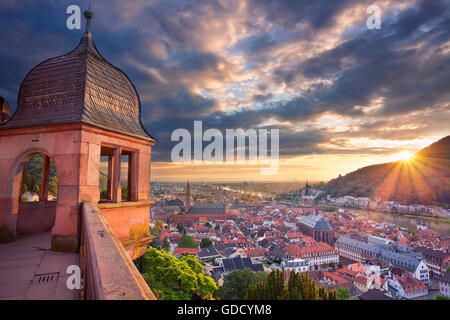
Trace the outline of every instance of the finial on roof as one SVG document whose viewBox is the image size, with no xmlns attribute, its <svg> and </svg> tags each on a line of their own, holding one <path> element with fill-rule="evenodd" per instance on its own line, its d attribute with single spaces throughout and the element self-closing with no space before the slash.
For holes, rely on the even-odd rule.
<svg viewBox="0 0 450 320">
<path fill-rule="evenodd" d="M 85 33 L 91 33 L 91 22 L 95 15 L 91 9 L 89 3 L 89 7 L 88 9 L 84 11 L 84 15 L 87 20 L 86 26 L 86 30 Z"/>
</svg>

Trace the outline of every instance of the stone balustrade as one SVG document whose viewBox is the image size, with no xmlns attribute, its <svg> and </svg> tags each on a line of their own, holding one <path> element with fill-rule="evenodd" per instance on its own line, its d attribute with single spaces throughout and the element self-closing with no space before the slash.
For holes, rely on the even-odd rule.
<svg viewBox="0 0 450 320">
<path fill-rule="evenodd" d="M 128 255 L 121 242 L 116 236 L 102 214 L 98 206 L 88 202 L 82 203 L 80 260 L 83 283 L 81 298 L 89 300 L 156 300 L 154 295 Z"/>
</svg>

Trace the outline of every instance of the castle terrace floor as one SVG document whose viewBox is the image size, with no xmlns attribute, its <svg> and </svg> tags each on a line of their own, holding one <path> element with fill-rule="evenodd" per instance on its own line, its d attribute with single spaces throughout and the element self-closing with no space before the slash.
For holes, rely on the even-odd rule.
<svg viewBox="0 0 450 320">
<path fill-rule="evenodd" d="M 68 265 L 79 265 L 79 255 L 75 253 L 67 253 L 57 252 L 50 250 L 51 236 L 50 231 L 45 233 L 24 235 L 18 237 L 16 241 L 5 244 L 0 244 L 0 300 L 77 300 L 79 297 L 79 290 L 74 289 L 72 290 L 68 289 L 66 283 L 69 276 L 66 272 Z"/>
</svg>

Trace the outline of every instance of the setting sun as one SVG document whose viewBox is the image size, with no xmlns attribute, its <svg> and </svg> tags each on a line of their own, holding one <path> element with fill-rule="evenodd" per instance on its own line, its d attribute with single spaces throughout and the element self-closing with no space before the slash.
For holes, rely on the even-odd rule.
<svg viewBox="0 0 450 320">
<path fill-rule="evenodd" d="M 393 156 L 393 161 L 398 161 L 400 160 L 405 161 L 409 161 L 413 159 L 414 155 L 414 154 L 406 150 L 403 151 Z"/>
</svg>

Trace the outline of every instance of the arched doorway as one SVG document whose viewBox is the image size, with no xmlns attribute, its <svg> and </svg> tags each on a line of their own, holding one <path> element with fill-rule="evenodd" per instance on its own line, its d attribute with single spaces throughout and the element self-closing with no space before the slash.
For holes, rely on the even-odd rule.
<svg viewBox="0 0 450 320">
<path fill-rule="evenodd" d="M 57 172 L 51 157 L 42 152 L 38 152 L 31 155 L 23 167 L 21 190 L 19 194 L 19 208 L 17 217 L 16 234 L 41 232 L 51 230 L 55 222 L 57 193 Z"/>
<path fill-rule="evenodd" d="M 57 206 L 58 182 L 57 170 L 50 155 L 46 152 L 42 150 L 31 150 L 22 154 L 13 166 L 8 182 L 10 198 L 10 229 L 14 232 L 14 236 L 26 233 L 37 233 L 51 230 L 55 223 L 56 211 Z"/>
</svg>

